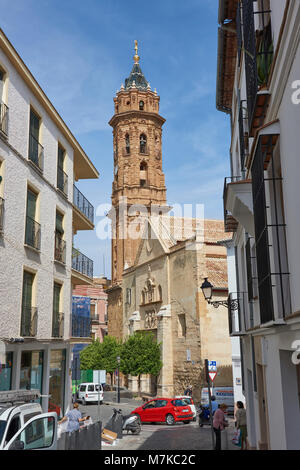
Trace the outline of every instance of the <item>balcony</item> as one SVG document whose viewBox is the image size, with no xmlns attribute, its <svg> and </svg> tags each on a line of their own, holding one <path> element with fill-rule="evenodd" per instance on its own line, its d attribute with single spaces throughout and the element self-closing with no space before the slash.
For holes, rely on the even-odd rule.
<svg viewBox="0 0 300 470">
<path fill-rule="evenodd" d="M 252 235 L 254 235 L 253 205 L 252 198 L 252 191 L 251 180 L 246 180 L 239 176 L 234 176 L 225 178 L 223 195 L 225 231 L 228 232 L 232 231 L 235 232 L 239 223 L 244 227 L 246 231 Z"/>
<path fill-rule="evenodd" d="M 74 285 L 81 284 L 93 284 L 93 261 L 84 255 L 77 249 L 73 248 L 72 253 L 72 281 Z"/>
<path fill-rule="evenodd" d="M 255 12 L 255 14 L 259 14 L 262 22 L 262 29 L 255 32 L 253 0 L 243 0 L 243 22 L 245 58 L 246 85 L 247 91 L 247 98 L 249 121 L 249 135 L 253 137 L 256 129 L 261 127 L 263 124 L 270 98 L 270 93 L 268 90 L 268 85 L 271 68 L 273 60 L 273 47 L 271 25 L 269 16 L 271 11 L 265 11 Z"/>
<path fill-rule="evenodd" d="M 245 293 L 230 293 L 228 299 L 228 318 L 229 332 L 230 336 L 241 336 L 246 334 L 245 331 L 246 320 L 245 316 L 247 296 Z"/>
<path fill-rule="evenodd" d="M 29 136 L 29 153 L 28 157 L 30 162 L 32 162 L 35 166 L 37 168 L 42 172 L 43 172 L 44 149 L 44 148 L 36 139 L 31 133 Z"/>
<path fill-rule="evenodd" d="M 73 189 L 73 225 L 75 230 L 94 230 L 94 208 L 92 205 L 84 196 L 78 189 L 74 184 Z"/>
<path fill-rule="evenodd" d="M 3 231 L 4 225 L 4 199 L 0 197 L 0 233 L 4 232 Z"/>
<path fill-rule="evenodd" d="M 58 312 L 53 312 L 52 332 L 52 337 L 55 338 L 63 338 L 64 332 L 64 313 Z"/>
<path fill-rule="evenodd" d="M 4 103 L 0 101 L 0 130 L 7 138 L 8 134 L 8 123 L 9 109 Z"/>
<path fill-rule="evenodd" d="M 65 264 L 66 262 L 66 243 L 65 241 L 60 234 L 56 233 L 55 236 L 55 241 L 54 260 L 56 261 Z"/>
<path fill-rule="evenodd" d="M 95 324 L 99 324 L 100 323 L 99 316 L 99 315 L 91 315 L 91 322 Z"/>
<path fill-rule="evenodd" d="M 61 191 L 67 196 L 68 192 L 68 175 L 64 172 L 62 168 L 58 167 L 57 170 L 57 188 Z"/>
<path fill-rule="evenodd" d="M 22 307 L 21 328 L 21 336 L 24 337 L 34 337 L 38 334 L 37 333 L 38 309 L 35 307 Z"/>
<path fill-rule="evenodd" d="M 40 251 L 41 239 L 41 228 L 40 224 L 28 216 L 26 216 L 26 220 L 25 239 L 25 245 L 29 246 L 39 251 Z"/>
<path fill-rule="evenodd" d="M 71 334 L 72 338 L 80 338 L 80 343 L 83 339 L 90 340 L 91 340 L 92 336 L 91 325 L 91 318 L 89 317 L 85 317 L 78 315 L 74 315 L 73 313 L 72 318 L 72 332 Z"/>
</svg>

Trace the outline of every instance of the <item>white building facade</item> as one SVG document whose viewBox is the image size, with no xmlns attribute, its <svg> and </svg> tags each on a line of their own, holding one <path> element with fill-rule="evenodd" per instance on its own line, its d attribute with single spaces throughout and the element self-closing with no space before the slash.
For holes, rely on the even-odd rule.
<svg viewBox="0 0 300 470">
<path fill-rule="evenodd" d="M 231 176 L 225 179 L 224 192 L 225 229 L 234 232 L 233 240 L 236 259 L 236 292 L 230 297 L 238 302 L 229 309 L 230 335 L 241 339 L 243 391 L 245 395 L 248 421 L 248 439 L 250 447 L 258 449 L 300 449 L 300 368 L 297 348 L 300 344 L 300 254 L 298 246 L 300 231 L 298 212 L 300 167 L 299 157 L 300 139 L 300 45 L 300 2 L 285 0 L 219 0 L 219 11 L 217 98 L 217 109 L 231 115 L 231 139 L 230 152 Z"/>
<path fill-rule="evenodd" d="M 44 397 L 41 402 L 44 410 L 53 409 L 62 414 L 69 405 L 70 391 L 70 342 L 72 338 L 71 311 L 72 285 L 90 282 L 93 276 L 92 261 L 73 248 L 73 238 L 78 230 L 93 229 L 93 208 L 74 185 L 75 180 L 83 178 L 98 178 L 97 171 L 2 31 L 0 29 L 0 296 L 2 300 L 0 308 L 0 339 L 5 346 L 5 353 L 1 360 L 0 390 L 29 388 L 38 389 Z"/>
</svg>

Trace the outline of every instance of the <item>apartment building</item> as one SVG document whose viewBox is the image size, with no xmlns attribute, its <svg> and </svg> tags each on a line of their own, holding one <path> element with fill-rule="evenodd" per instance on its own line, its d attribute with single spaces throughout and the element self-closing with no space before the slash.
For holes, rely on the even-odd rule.
<svg viewBox="0 0 300 470">
<path fill-rule="evenodd" d="M 92 230 L 94 226 L 94 214 L 93 207 L 75 185 L 76 180 L 99 177 L 98 172 L 1 29 L 0 31 L 0 294 L 1 298 L 0 315 L 0 339 L 4 345 L 4 356 L 0 378 L 0 390 L 29 388 L 39 389 L 43 396 L 42 405 L 44 410 L 56 409 L 61 415 L 69 405 L 70 391 L 70 354 L 72 341 L 77 341 L 71 335 L 71 317 L 72 289 L 78 284 L 92 283 L 93 274 L 93 262 L 72 246 L 76 243 L 74 238 L 78 230 Z"/>
<path fill-rule="evenodd" d="M 105 290 L 108 286 L 110 281 L 103 277 L 94 277 L 92 285 L 77 285 L 73 291 L 73 296 L 80 296 L 90 299 L 90 310 L 91 332 L 91 336 L 93 340 L 98 339 L 101 343 L 107 334 L 107 312 L 108 296 Z"/>
<path fill-rule="evenodd" d="M 300 102 L 299 98 L 300 74 L 300 2 L 292 0 L 219 0 L 219 7 L 217 98 L 217 108 L 231 116 L 231 138 L 230 153 L 231 175 L 225 179 L 224 192 L 224 214 L 226 230 L 234 232 L 233 241 L 236 259 L 237 292 L 232 292 L 230 298 L 238 302 L 230 302 L 229 318 L 231 336 L 239 336 L 241 344 L 244 394 L 246 398 L 248 425 L 248 438 L 250 447 L 260 449 L 300 449 L 300 374 L 299 355 L 300 333 L 300 308 L 299 195 L 300 164 L 299 159 L 300 137 Z"/>
</svg>

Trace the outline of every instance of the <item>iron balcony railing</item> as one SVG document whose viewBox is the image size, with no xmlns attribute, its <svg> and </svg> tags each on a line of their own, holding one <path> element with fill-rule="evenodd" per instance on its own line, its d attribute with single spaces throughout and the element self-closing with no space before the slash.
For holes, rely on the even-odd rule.
<svg viewBox="0 0 300 470">
<path fill-rule="evenodd" d="M 82 254 L 78 249 L 73 248 L 72 253 L 72 268 L 77 271 L 91 278 L 93 278 L 93 261 L 86 256 Z"/>
<path fill-rule="evenodd" d="M 24 337 L 35 337 L 37 334 L 38 311 L 39 310 L 35 307 L 30 307 L 24 306 L 22 307 L 21 328 L 21 336 Z"/>
<path fill-rule="evenodd" d="M 92 322 L 94 323 L 98 323 L 100 322 L 99 317 L 99 315 L 91 315 L 91 317 L 90 317 Z"/>
<path fill-rule="evenodd" d="M 55 233 L 55 244 L 54 257 L 55 261 L 57 261 L 65 264 L 66 262 L 66 243 L 63 239 L 61 235 L 62 234 Z"/>
<path fill-rule="evenodd" d="M 52 332 L 52 337 L 55 338 L 63 338 L 64 332 L 64 313 L 58 312 L 53 312 Z"/>
<path fill-rule="evenodd" d="M 0 131 L 6 135 L 7 137 L 8 133 L 8 123 L 9 109 L 4 103 L 0 101 Z"/>
<path fill-rule="evenodd" d="M 40 250 L 41 242 L 41 227 L 39 223 L 38 223 L 30 217 L 26 216 L 25 240 L 25 244 L 34 248 L 37 250 Z"/>
<path fill-rule="evenodd" d="M 43 171 L 44 150 L 43 146 L 39 143 L 37 139 L 31 134 L 29 136 L 29 160 L 34 163 L 35 166 L 39 168 L 39 170 Z"/>
<path fill-rule="evenodd" d="M 90 221 L 90 222 L 94 223 L 94 208 L 92 205 L 83 195 L 74 184 L 73 195 L 73 203 Z"/>
<path fill-rule="evenodd" d="M 247 297 L 245 293 L 241 292 L 242 293 L 230 293 L 228 299 L 228 318 L 229 332 L 230 336 L 234 335 L 238 336 L 244 334 L 246 329 L 249 325 L 246 316 L 247 309 L 246 302 Z"/>
<path fill-rule="evenodd" d="M 4 231 L 3 230 L 4 218 L 4 199 L 0 197 L 0 232 Z"/>
<path fill-rule="evenodd" d="M 247 104 L 249 120 L 249 130 L 252 127 L 255 111 L 257 99 L 258 86 L 267 85 L 273 59 L 273 44 L 271 27 L 271 23 L 269 18 L 270 10 L 267 9 L 264 0 L 262 0 L 261 5 L 262 11 L 254 11 L 254 4 L 253 0 L 243 0 L 242 16 L 245 64 L 246 85 L 247 93 Z M 262 23 L 262 29 L 258 36 L 255 31 L 254 14 L 260 15 Z"/>
<path fill-rule="evenodd" d="M 68 193 L 68 175 L 64 172 L 62 168 L 58 167 L 57 170 L 57 188 L 60 189 L 66 196 Z"/>
<path fill-rule="evenodd" d="M 92 334 L 91 327 L 91 318 L 89 317 L 85 317 L 78 315 L 72 315 L 72 337 L 77 338 L 82 337 L 87 338 L 91 338 Z"/>
</svg>

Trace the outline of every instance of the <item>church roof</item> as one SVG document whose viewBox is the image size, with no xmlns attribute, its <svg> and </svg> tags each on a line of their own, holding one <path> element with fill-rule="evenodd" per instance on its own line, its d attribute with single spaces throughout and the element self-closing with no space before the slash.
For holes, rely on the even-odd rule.
<svg viewBox="0 0 300 470">
<path fill-rule="evenodd" d="M 127 90 L 135 85 L 136 88 L 143 90 L 147 90 L 148 84 L 148 83 L 143 73 L 139 64 L 135 63 L 133 66 L 132 70 L 129 77 L 125 80 L 125 90 Z"/>
</svg>

